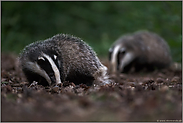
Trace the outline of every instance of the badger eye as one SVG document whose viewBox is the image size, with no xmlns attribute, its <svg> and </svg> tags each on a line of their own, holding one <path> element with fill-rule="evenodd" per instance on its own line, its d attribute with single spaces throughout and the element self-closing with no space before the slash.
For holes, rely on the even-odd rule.
<svg viewBox="0 0 183 123">
<path fill-rule="evenodd" d="M 45 58 L 41 57 L 38 57 L 37 62 L 39 64 L 43 64 L 45 62 Z"/>
<path fill-rule="evenodd" d="M 125 51 L 120 52 L 123 54 L 124 54 L 127 52 Z"/>
<path fill-rule="evenodd" d="M 126 52 L 126 51 L 123 47 L 122 50 L 121 48 L 119 52 L 122 54 L 125 54 Z"/>
</svg>

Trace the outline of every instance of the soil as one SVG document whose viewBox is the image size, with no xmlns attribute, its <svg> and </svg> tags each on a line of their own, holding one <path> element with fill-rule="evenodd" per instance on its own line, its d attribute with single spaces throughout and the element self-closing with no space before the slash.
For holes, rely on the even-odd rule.
<svg viewBox="0 0 183 123">
<path fill-rule="evenodd" d="M 145 72 L 133 73 L 128 74 L 110 75 L 111 80 L 116 82 L 108 85 L 88 86 L 84 84 L 76 85 L 71 82 L 63 82 L 63 84 L 59 86 L 49 87 L 45 87 L 34 82 L 29 84 L 18 65 L 17 59 L 17 55 L 2 53 L 1 58 L 1 121 L 43 121 L 88 121 L 86 122 L 95 121 L 147 121 L 159 122 L 166 121 L 175 121 L 182 122 L 182 69 L 169 69 L 157 70 L 149 73 Z M 107 66 L 109 65 L 105 59 L 101 61 Z"/>
</svg>

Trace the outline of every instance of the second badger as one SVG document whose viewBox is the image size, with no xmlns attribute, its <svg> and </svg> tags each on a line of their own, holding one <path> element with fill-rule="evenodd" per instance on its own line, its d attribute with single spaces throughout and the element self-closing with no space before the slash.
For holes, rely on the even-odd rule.
<svg viewBox="0 0 183 123">
<path fill-rule="evenodd" d="M 158 69 L 169 67 L 169 66 L 172 62 L 172 60 L 169 47 L 165 40 L 161 37 L 155 33 L 147 31 L 138 31 L 132 34 L 130 34 L 124 35 L 115 41 L 109 50 L 110 71 L 112 73 L 123 73 L 133 71 L 139 71 L 145 69 L 149 71 L 155 70 L 153 69 L 155 68 L 160 68 Z"/>
<path fill-rule="evenodd" d="M 93 50 L 83 41 L 79 38 L 71 35 L 65 34 L 59 34 L 43 41 L 39 41 L 31 44 L 25 47 L 19 58 L 20 64 L 25 75 L 30 83 L 34 81 L 36 81 L 40 84 L 45 85 L 43 86 L 54 84 L 54 83 L 58 84 L 67 81 L 73 82 L 77 84 L 83 83 L 88 85 L 92 85 L 94 81 L 99 81 L 104 84 L 108 84 L 109 82 L 107 75 L 106 76 L 107 71 L 107 67 L 106 67 L 101 63 Z"/>
</svg>

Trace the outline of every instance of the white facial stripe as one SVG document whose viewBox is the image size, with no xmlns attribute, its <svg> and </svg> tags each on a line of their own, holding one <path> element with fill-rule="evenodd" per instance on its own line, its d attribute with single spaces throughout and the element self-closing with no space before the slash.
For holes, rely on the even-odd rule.
<svg viewBox="0 0 183 123">
<path fill-rule="evenodd" d="M 117 72 L 116 71 L 117 61 L 117 54 L 121 46 L 122 45 L 117 45 L 114 49 L 113 54 L 112 52 L 111 63 L 111 68 L 113 73 Z"/>
<path fill-rule="evenodd" d="M 56 84 L 62 83 L 61 82 L 60 77 L 60 73 L 56 65 L 51 57 L 43 53 L 43 56 L 47 58 L 47 59 L 50 63 L 55 75 L 56 80 Z"/>
<path fill-rule="evenodd" d="M 119 64 L 120 67 L 119 68 L 120 72 L 122 72 L 125 66 L 129 64 L 134 58 L 134 57 L 133 53 L 129 52 L 125 54 L 124 58 L 120 61 L 120 66 Z"/>
<path fill-rule="evenodd" d="M 27 62 L 25 66 L 30 68 L 28 68 L 28 69 L 34 72 L 39 74 L 40 75 L 45 78 L 49 85 L 51 85 L 51 80 L 45 71 L 41 69 L 39 65 L 36 63 L 36 64 L 32 62 Z"/>
</svg>

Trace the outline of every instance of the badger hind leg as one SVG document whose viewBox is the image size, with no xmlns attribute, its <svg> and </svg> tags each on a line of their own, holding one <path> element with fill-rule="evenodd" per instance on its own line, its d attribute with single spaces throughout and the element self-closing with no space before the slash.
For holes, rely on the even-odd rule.
<svg viewBox="0 0 183 123">
<path fill-rule="evenodd" d="M 94 79 L 94 84 L 98 84 L 102 85 L 111 84 L 112 82 L 112 80 L 110 80 L 108 75 L 107 74 L 107 70 L 108 70 L 106 66 L 102 65 L 95 73 L 94 75 L 95 81 Z"/>
<path fill-rule="evenodd" d="M 65 81 L 69 81 L 74 83 L 74 84 L 78 85 L 82 83 L 88 85 L 86 86 L 91 86 L 93 84 L 94 78 L 92 75 L 88 75 L 81 73 L 77 72 L 73 72 L 69 74 L 69 75 L 65 80 Z"/>
</svg>

